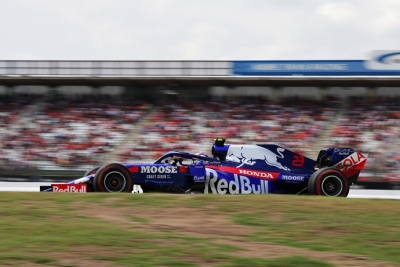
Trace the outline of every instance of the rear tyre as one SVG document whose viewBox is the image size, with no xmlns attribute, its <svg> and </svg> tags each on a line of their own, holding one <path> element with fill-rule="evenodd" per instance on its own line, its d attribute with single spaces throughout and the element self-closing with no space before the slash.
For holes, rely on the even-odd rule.
<svg viewBox="0 0 400 267">
<path fill-rule="evenodd" d="M 346 176 L 339 170 L 335 168 L 331 167 L 322 168 L 313 173 L 308 182 L 308 190 L 309 194 L 314 195 L 328 196 L 335 197 L 347 197 L 350 187 L 349 182 Z"/>
<path fill-rule="evenodd" d="M 111 163 L 99 168 L 93 180 L 93 184 L 94 192 L 131 192 L 133 187 L 133 179 L 131 174 L 129 170 L 124 166 L 120 164 L 116 163 Z"/>
</svg>

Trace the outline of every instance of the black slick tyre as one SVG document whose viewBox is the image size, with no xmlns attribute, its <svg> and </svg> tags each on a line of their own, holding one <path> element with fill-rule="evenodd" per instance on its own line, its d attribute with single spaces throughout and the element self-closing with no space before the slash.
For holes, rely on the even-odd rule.
<svg viewBox="0 0 400 267">
<path fill-rule="evenodd" d="M 328 196 L 335 197 L 347 197 L 350 187 L 349 182 L 346 176 L 341 171 L 336 168 L 330 167 L 325 167 L 327 168 L 322 168 L 314 172 L 311 176 L 308 182 L 308 193 L 312 195 Z"/>
<path fill-rule="evenodd" d="M 99 168 L 94 177 L 93 182 L 93 186 L 94 192 L 122 192 L 131 193 L 133 186 L 133 181 L 132 176 L 129 170 L 124 166 L 120 164 L 116 163 L 112 163 L 106 165 Z"/>
</svg>

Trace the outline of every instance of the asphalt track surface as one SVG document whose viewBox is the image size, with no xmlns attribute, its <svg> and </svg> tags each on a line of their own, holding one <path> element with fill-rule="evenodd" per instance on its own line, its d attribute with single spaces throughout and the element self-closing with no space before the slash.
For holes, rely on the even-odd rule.
<svg viewBox="0 0 400 267">
<path fill-rule="evenodd" d="M 400 190 L 375 190 L 355 189 L 351 189 L 348 198 L 359 198 L 380 199 L 400 199 Z M 40 185 L 50 185 L 49 183 L 29 182 L 0 182 L 0 191 L 5 192 L 39 192 Z"/>
</svg>

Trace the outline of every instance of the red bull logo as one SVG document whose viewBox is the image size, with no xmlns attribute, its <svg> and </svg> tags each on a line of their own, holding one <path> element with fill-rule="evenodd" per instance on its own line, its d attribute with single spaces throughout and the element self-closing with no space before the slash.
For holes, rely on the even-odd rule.
<svg viewBox="0 0 400 267">
<path fill-rule="evenodd" d="M 87 191 L 87 185 L 85 184 L 52 184 L 52 191 L 55 192 L 59 192 L 76 193 L 86 193 Z"/>
<path fill-rule="evenodd" d="M 267 165 L 273 166 L 286 171 L 290 171 L 290 168 L 283 166 L 279 161 L 278 163 L 278 158 L 283 159 L 284 155 L 281 153 L 286 149 L 278 147 L 277 150 L 278 155 L 270 150 L 260 146 L 254 145 L 231 145 L 227 152 L 227 160 L 233 161 L 242 163 L 236 168 L 240 168 L 244 165 L 254 165 L 256 162 L 256 160 L 260 160 L 264 161 Z"/>
<path fill-rule="evenodd" d="M 224 179 L 219 179 L 217 171 L 212 169 L 206 168 L 206 180 L 204 193 L 207 194 L 211 193 L 216 194 L 262 194 L 268 194 L 268 181 L 260 179 L 256 183 L 252 183 L 248 177 L 240 175 L 234 174 L 234 178 L 231 182 Z"/>
</svg>

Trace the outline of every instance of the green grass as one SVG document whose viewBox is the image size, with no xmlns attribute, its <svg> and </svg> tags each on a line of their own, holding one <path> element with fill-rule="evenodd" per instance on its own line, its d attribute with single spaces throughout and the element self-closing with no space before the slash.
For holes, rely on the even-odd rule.
<svg viewBox="0 0 400 267">
<path fill-rule="evenodd" d="M 400 229 L 399 225 L 400 217 L 400 201 L 379 200 L 329 199 L 329 202 L 325 199 L 306 198 L 295 201 L 294 197 L 289 197 L 290 200 L 282 200 L 280 204 L 269 203 L 267 213 L 254 210 L 232 214 L 231 218 L 236 223 L 251 226 L 257 229 L 255 233 L 249 236 L 248 240 L 277 243 L 289 246 L 300 247 L 318 251 L 333 251 L 367 255 L 373 258 L 383 260 L 389 259 L 394 262 L 400 263 L 400 255 L 398 251 L 400 244 Z"/>
<path fill-rule="evenodd" d="M 253 259 L 245 258 L 234 258 L 226 263 L 219 266 L 222 267 L 232 267 L 255 266 L 278 267 L 326 267 L 335 266 L 328 263 L 320 261 L 312 260 L 308 259 L 304 257 L 294 256 L 296 257 L 283 257 L 276 259 L 265 259 L 251 258 Z"/>
<path fill-rule="evenodd" d="M 309 266 L 335 266 L 331 263 L 318 258 L 315 253 L 322 251 L 341 252 L 366 256 L 369 261 L 385 260 L 395 264 L 400 262 L 400 254 L 397 250 L 400 246 L 400 202 L 392 200 L 370 200 L 297 196 L 255 195 L 248 196 L 180 195 L 154 194 L 134 195 L 130 194 L 2 193 L 0 197 L 0 266 L 6 265 L 23 266 L 29 264 L 48 266 L 67 266 L 98 265 L 101 261 L 117 266 Z M 251 252 L 251 244 L 256 248 L 260 244 L 275 244 L 315 251 L 301 256 L 290 252 L 277 256 L 261 252 L 255 257 Z M 222 220 L 221 232 L 217 228 L 214 233 L 207 232 L 212 224 Z M 167 213 L 176 209 L 176 213 Z M 243 253 L 248 249 L 250 254 Z"/>
</svg>

